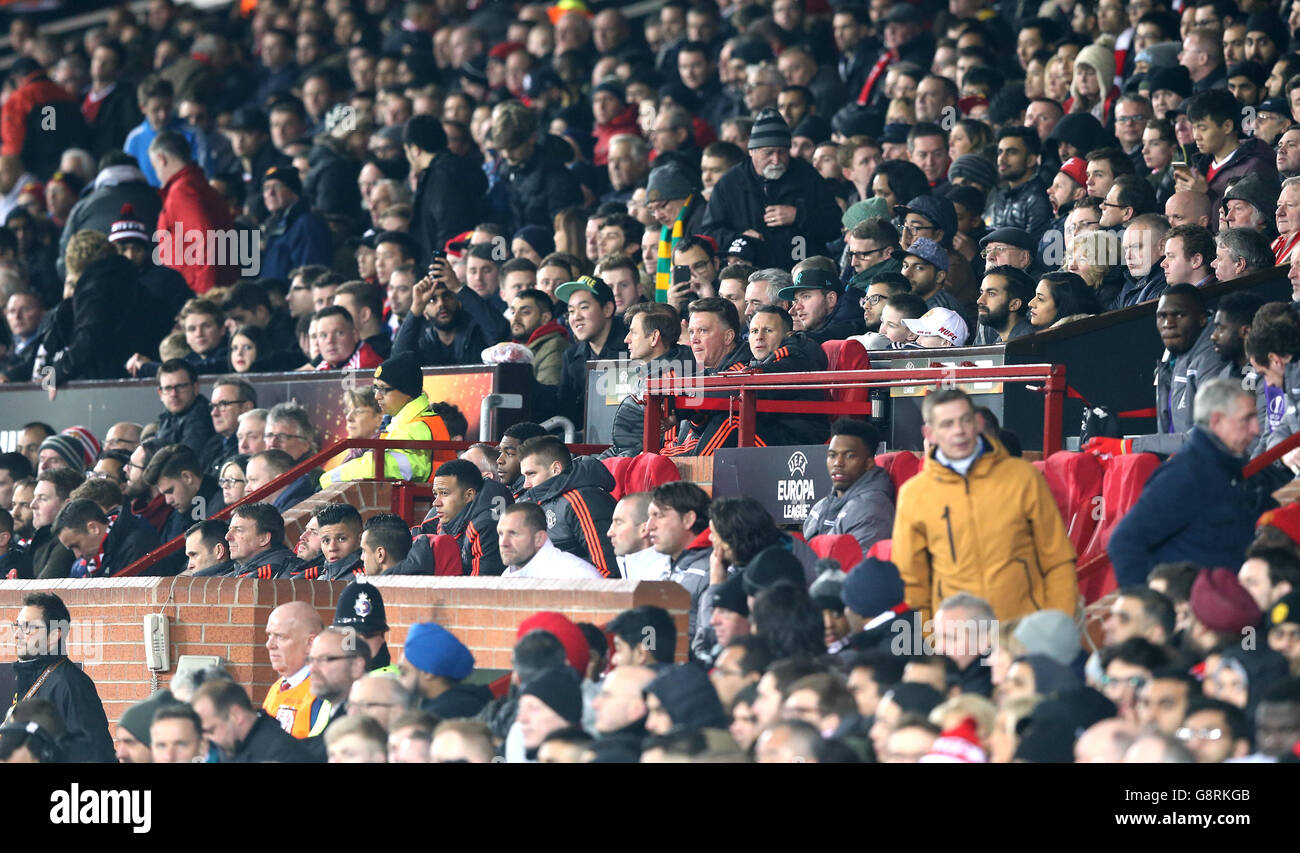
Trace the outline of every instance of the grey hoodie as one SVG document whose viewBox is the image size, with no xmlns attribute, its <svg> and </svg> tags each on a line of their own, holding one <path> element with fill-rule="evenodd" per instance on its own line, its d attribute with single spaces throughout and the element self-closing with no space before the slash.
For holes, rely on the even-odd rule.
<svg viewBox="0 0 1300 853">
<path fill-rule="evenodd" d="M 892 536 L 895 506 L 895 486 L 885 469 L 873 465 L 839 497 L 833 493 L 819 500 L 813 507 L 803 525 L 803 536 L 809 540 L 821 534 L 846 534 L 855 537 L 864 553 L 878 541 Z M 849 572 L 854 567 L 846 566 L 843 570 Z"/>
</svg>

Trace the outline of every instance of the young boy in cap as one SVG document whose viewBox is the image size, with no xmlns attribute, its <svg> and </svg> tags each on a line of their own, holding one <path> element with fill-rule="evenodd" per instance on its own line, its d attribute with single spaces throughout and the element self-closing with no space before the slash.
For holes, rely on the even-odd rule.
<svg viewBox="0 0 1300 853">
<path fill-rule="evenodd" d="M 429 398 L 423 390 L 423 375 L 413 353 L 403 352 L 381 363 L 374 371 L 374 391 L 381 408 L 391 418 L 384 436 L 389 439 L 434 440 L 450 440 L 450 434 L 442 418 L 431 410 Z M 430 479 L 435 463 L 455 459 L 455 451 L 434 451 L 409 448 L 384 450 L 384 471 L 386 477 L 424 483 Z M 368 479 L 374 476 L 373 451 L 367 450 L 364 454 L 325 473 L 320 481 L 322 487 L 344 481 Z"/>
</svg>

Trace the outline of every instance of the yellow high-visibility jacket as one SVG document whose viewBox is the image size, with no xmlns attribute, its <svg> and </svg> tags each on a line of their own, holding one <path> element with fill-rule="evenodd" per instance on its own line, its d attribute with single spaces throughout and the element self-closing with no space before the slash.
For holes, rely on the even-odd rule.
<svg viewBox="0 0 1300 853">
<path fill-rule="evenodd" d="M 428 395 L 422 394 L 407 404 L 390 420 L 388 432 L 381 434 L 380 438 L 426 440 L 448 440 L 449 434 L 440 417 L 429 410 Z M 455 451 L 435 451 L 415 449 L 390 449 L 385 452 L 384 468 L 386 477 L 416 482 L 426 482 L 431 478 L 434 465 L 455 457 Z M 372 479 L 374 470 L 373 451 L 369 451 L 325 473 L 319 481 L 322 487 L 341 482 Z"/>
</svg>

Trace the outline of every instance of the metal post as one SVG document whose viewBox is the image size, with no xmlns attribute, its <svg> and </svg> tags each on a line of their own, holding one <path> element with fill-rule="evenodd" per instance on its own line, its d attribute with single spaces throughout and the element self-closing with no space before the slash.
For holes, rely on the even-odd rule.
<svg viewBox="0 0 1300 853">
<path fill-rule="evenodd" d="M 480 407 L 480 417 L 479 438 L 480 442 L 491 442 L 494 438 L 493 424 L 491 415 L 493 410 L 499 408 L 517 409 L 522 408 L 523 402 L 522 394 L 511 394 L 493 393 L 484 397 Z"/>
<path fill-rule="evenodd" d="M 1052 453 L 1063 449 L 1063 409 L 1065 393 L 1065 365 L 1052 365 L 1045 382 L 1044 395 L 1043 455 L 1045 459 Z"/>
<path fill-rule="evenodd" d="M 646 393 L 644 400 L 643 445 L 644 451 L 657 453 L 662 449 L 661 444 L 662 431 L 661 408 L 663 397 Z"/>
</svg>

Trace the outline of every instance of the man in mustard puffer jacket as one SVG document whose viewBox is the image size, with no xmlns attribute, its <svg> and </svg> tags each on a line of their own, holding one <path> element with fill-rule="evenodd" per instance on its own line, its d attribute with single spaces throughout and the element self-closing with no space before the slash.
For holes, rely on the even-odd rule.
<svg viewBox="0 0 1300 853">
<path fill-rule="evenodd" d="M 929 619 L 936 603 L 958 592 L 967 592 L 990 602 L 999 621 L 1015 619 L 1043 609 L 1057 609 L 1073 616 L 1077 608 L 1076 556 L 1055 501 L 1043 476 L 1029 463 L 1010 456 L 998 441 L 983 435 L 983 423 L 966 393 L 955 389 L 932 392 L 923 402 L 924 433 L 933 448 L 919 473 L 900 488 L 893 532 L 892 553 L 904 582 L 906 602 Z"/>
</svg>

